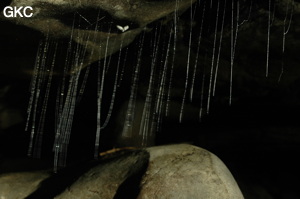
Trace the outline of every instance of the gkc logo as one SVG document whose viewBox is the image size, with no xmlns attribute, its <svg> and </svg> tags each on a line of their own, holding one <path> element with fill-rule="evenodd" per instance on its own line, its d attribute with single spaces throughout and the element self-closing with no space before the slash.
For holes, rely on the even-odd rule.
<svg viewBox="0 0 300 199">
<path fill-rule="evenodd" d="M 24 17 L 28 18 L 33 16 L 33 8 L 31 6 L 27 6 L 23 7 L 23 6 L 18 7 L 6 6 L 3 11 L 4 16 L 8 18 L 19 17 Z"/>
</svg>

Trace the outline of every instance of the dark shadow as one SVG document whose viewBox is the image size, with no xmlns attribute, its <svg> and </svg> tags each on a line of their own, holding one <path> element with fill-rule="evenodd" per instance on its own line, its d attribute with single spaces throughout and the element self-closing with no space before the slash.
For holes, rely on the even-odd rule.
<svg viewBox="0 0 300 199">
<path fill-rule="evenodd" d="M 139 182 L 148 165 L 149 157 L 148 152 L 142 150 L 138 150 L 130 151 L 123 151 L 115 153 L 104 159 L 97 161 L 93 161 L 86 163 L 65 168 L 61 170 L 47 179 L 43 181 L 38 189 L 33 193 L 25 199 L 52 199 L 61 193 L 87 171 L 100 164 L 104 165 L 121 159 L 125 159 L 131 156 L 137 156 L 137 161 L 134 167 L 129 165 L 128 169 L 127 178 L 123 184 L 121 184 L 119 190 L 117 191 L 117 195 L 124 193 L 124 188 L 134 190 L 126 193 L 133 195 L 137 195 L 139 190 L 138 187 Z M 114 198 L 120 198 L 119 196 Z M 126 196 L 127 199 L 129 195 Z"/>
<path fill-rule="evenodd" d="M 137 198 L 137 197 L 139 194 L 140 190 L 140 186 L 142 178 L 146 171 L 148 166 L 149 160 L 149 154 L 147 155 L 147 159 L 140 160 L 137 164 L 138 165 L 142 165 L 135 168 L 140 168 L 137 170 L 134 169 L 129 171 L 128 176 L 129 176 L 119 187 L 114 198 L 115 199 L 120 199 Z M 147 160 L 146 163 L 144 160 Z"/>
<path fill-rule="evenodd" d="M 1 0 L 0 3 L 0 7 L 1 11 L 7 6 L 11 4 L 12 0 Z"/>
</svg>

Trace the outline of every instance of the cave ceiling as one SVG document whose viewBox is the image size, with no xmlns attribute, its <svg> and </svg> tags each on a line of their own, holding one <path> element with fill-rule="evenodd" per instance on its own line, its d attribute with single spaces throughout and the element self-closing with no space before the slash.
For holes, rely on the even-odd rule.
<svg viewBox="0 0 300 199">
<path fill-rule="evenodd" d="M 72 29 L 72 23 L 75 12 L 83 22 L 80 28 L 75 28 L 73 34 L 73 41 L 86 46 L 89 53 L 84 62 L 84 67 L 104 57 L 103 52 L 91 53 L 100 45 L 106 45 L 107 32 L 109 32 L 112 42 L 106 55 L 112 54 L 119 51 L 121 42 L 124 47 L 134 43 L 137 36 L 144 32 L 151 32 L 154 24 L 158 21 L 165 24 L 172 23 L 174 12 L 174 1 L 153 1 L 139 0 L 125 1 L 120 0 L 110 1 L 65 1 L 54 0 L 50 1 L 16 0 L 11 2 L 11 5 L 32 5 L 36 11 L 32 19 L 16 18 L 7 20 L 1 17 L 1 67 L 0 71 L 2 75 L 18 78 L 30 78 L 40 38 L 47 36 L 60 40 L 69 39 Z M 286 104 L 292 103 L 298 105 L 300 78 L 298 49 L 300 45 L 299 37 L 300 11 L 299 1 L 280 0 L 272 1 L 269 8 L 269 1 L 239 0 L 239 23 L 234 61 L 233 84 L 239 96 L 266 97 L 280 93 Z M 225 66 L 220 70 L 218 83 L 222 89 L 228 87 L 230 68 L 231 30 L 231 1 L 227 3 L 222 46 L 222 52 L 220 63 Z M 179 1 L 177 7 L 181 16 L 178 23 L 178 56 L 188 51 L 188 38 L 190 30 L 190 21 L 188 9 L 193 1 Z M 211 50 L 213 46 L 215 15 L 218 1 L 211 1 L 211 12 L 205 11 L 212 16 L 206 18 L 203 26 L 204 30 L 202 44 L 199 57 L 212 57 Z M 97 35 L 93 40 L 82 37 L 76 37 L 76 35 L 83 35 L 87 32 L 93 32 L 95 28 L 95 15 L 99 15 L 99 9 L 101 14 L 106 15 L 104 20 L 113 21 L 114 25 L 110 28 L 104 26 L 103 31 L 97 31 Z M 200 4 L 206 1 L 200 1 L 193 4 L 199 7 L 193 22 L 193 31 L 199 31 L 203 9 Z M 197 42 L 193 42 L 192 49 L 192 55 L 196 56 Z M 186 59 L 178 60 L 178 66 L 184 68 Z M 123 32 L 115 26 L 118 25 L 122 27 L 129 26 L 129 30 Z M 268 38 L 268 21 L 270 15 L 271 21 Z M 221 12 L 225 6 L 223 1 L 219 8 Z M 266 62 L 268 62 L 268 71 L 266 75 Z M 220 27 L 218 27 L 218 36 L 220 33 Z M 222 16 L 220 11 L 219 22 Z M 197 36 L 192 37 L 195 41 Z M 283 47 L 283 37 L 285 42 Z M 221 97 L 220 101 L 225 99 Z"/>
</svg>

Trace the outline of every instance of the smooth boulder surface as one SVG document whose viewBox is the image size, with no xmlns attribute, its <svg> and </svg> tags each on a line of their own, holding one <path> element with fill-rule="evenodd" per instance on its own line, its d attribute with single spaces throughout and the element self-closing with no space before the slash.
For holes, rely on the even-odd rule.
<svg viewBox="0 0 300 199">
<path fill-rule="evenodd" d="M 0 198 L 3 199 L 23 199 L 33 192 L 37 190 L 41 182 L 50 176 L 50 173 L 45 171 L 39 171 L 35 172 L 28 172 L 8 173 L 0 175 Z"/>
<path fill-rule="evenodd" d="M 58 199 L 113 199 L 120 195 L 127 195 L 128 198 L 132 198 L 136 197 L 138 188 L 139 182 L 142 176 L 146 169 L 148 163 L 149 155 L 146 151 L 137 150 L 126 154 L 120 157 L 114 158 L 116 159 L 107 163 L 100 164 L 92 168 L 84 174 L 61 194 L 54 199 Z"/>
<path fill-rule="evenodd" d="M 169 199 L 173 198 L 180 199 L 210 199 L 242 199 L 244 198 L 234 178 L 228 169 L 218 157 L 206 150 L 198 147 L 186 144 L 180 144 L 178 145 L 173 145 L 153 147 L 146 149 L 150 154 L 149 166 L 141 184 L 141 190 L 138 199 Z"/>
<path fill-rule="evenodd" d="M 244 198 L 235 180 L 230 172 L 221 160 L 216 156 L 207 150 L 188 144 L 177 144 L 175 145 L 167 145 L 147 148 L 144 150 L 132 150 L 109 154 L 101 160 L 92 162 L 92 164 L 83 165 L 73 168 L 66 168 L 57 174 L 50 175 L 49 172 L 42 171 L 34 172 L 12 173 L 4 174 L 0 176 L 0 198 L 3 199 L 54 199 L 120 199 L 124 198 L 151 199 L 218 199 L 242 199 Z"/>
</svg>

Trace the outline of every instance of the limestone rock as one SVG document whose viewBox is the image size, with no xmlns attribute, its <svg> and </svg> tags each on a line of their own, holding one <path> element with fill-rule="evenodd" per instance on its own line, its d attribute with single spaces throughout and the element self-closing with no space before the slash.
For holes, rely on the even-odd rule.
<svg viewBox="0 0 300 199">
<path fill-rule="evenodd" d="M 148 2 L 144 0 L 136 0 L 132 1 L 124 0 L 117 0 L 113 1 L 109 0 L 77 1 L 55 0 L 46 1 L 36 0 L 13 0 L 9 6 L 19 7 L 24 5 L 33 7 L 33 17 L 24 19 L 22 17 L 10 18 L 6 18 L 3 12 L 0 12 L 0 19 L 11 21 L 16 24 L 20 24 L 41 32 L 46 35 L 50 34 L 53 38 L 70 38 L 79 44 L 85 46 L 87 53 L 85 60 L 81 67 L 75 69 L 79 69 L 110 55 L 118 51 L 122 48 L 130 44 L 135 38 L 139 34 L 145 29 L 148 24 L 172 14 L 174 12 L 186 10 L 196 0 L 191 0 L 178 1 L 178 5 L 174 0 L 158 2 Z M 115 33 L 110 30 L 97 30 L 86 27 L 86 29 L 76 28 L 72 27 L 72 24 L 64 24 L 66 20 L 75 13 L 87 12 L 88 16 L 92 16 L 93 21 L 89 21 L 86 16 L 79 15 L 91 25 L 103 22 L 102 18 L 113 18 L 112 28 L 118 29 L 116 27 L 121 25 L 128 26 L 128 31 L 120 31 Z M 126 24 L 118 24 L 119 21 Z M 102 15 L 104 13 L 107 15 Z"/>
<path fill-rule="evenodd" d="M 232 175 L 225 165 L 218 157 L 204 149 L 194 146 L 186 144 L 181 144 L 179 145 L 175 145 L 152 147 L 147 149 L 150 154 L 150 160 L 148 169 L 141 184 L 141 190 L 138 199 L 169 199 L 173 198 L 180 199 L 206 199 L 210 198 L 217 199 L 243 199 L 243 196 L 237 184 Z"/>
<path fill-rule="evenodd" d="M 67 168 L 60 173 L 51 176 L 45 172 L 38 172 L 16 173 L 4 174 L 0 176 L 0 199 L 41 199 L 111 199 L 122 198 L 153 199 L 157 198 L 162 199 L 242 199 L 244 198 L 235 180 L 225 165 L 218 157 L 206 150 L 189 144 L 178 144 L 176 145 L 171 145 L 152 147 L 145 150 L 131 150 L 121 154 L 113 154 L 113 156 L 86 166 L 71 168 Z"/>
<path fill-rule="evenodd" d="M 129 198 L 134 197 L 135 194 L 134 191 L 129 191 L 134 189 L 135 183 L 138 188 L 138 183 L 141 177 L 147 166 L 149 156 L 146 151 L 136 151 L 117 158 L 115 160 L 108 163 L 100 164 L 92 168 L 81 176 L 78 180 L 69 187 L 61 194 L 54 199 L 99 199 L 112 199 L 116 197 L 116 195 L 126 193 Z M 127 190 L 122 188 L 128 186 Z"/>
<path fill-rule="evenodd" d="M 36 190 L 41 182 L 50 176 L 51 175 L 47 172 L 43 171 L 40 171 L 36 172 L 29 172 L 9 173 L 0 175 L 0 198 L 3 199 L 23 199 Z"/>
</svg>

